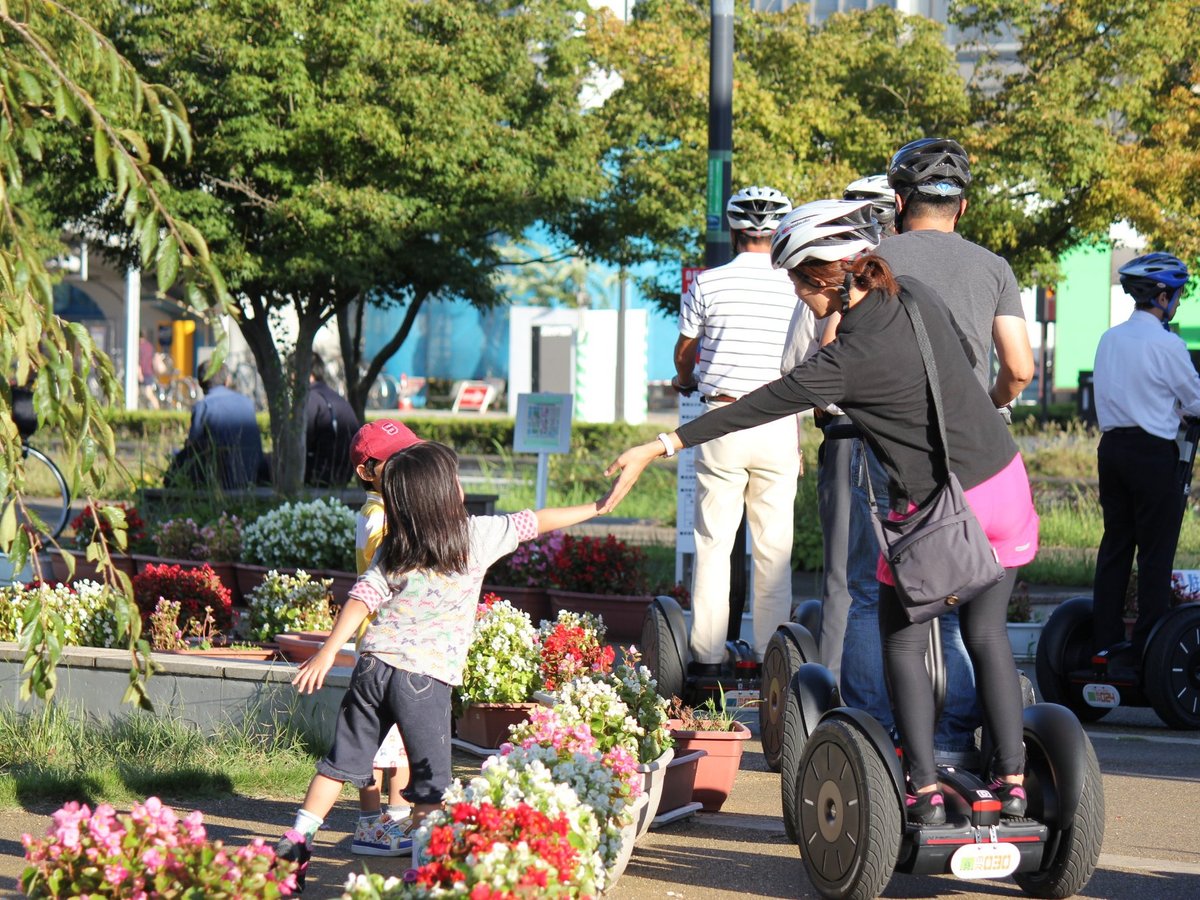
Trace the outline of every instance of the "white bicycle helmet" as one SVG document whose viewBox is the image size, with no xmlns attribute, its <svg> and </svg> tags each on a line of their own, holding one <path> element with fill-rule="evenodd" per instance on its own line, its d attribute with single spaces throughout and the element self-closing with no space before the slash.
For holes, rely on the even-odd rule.
<svg viewBox="0 0 1200 900">
<path fill-rule="evenodd" d="M 793 269 L 810 259 L 825 261 L 842 260 L 878 246 L 880 239 L 879 225 L 872 214 L 871 201 L 845 200 L 823 200 L 809 203 L 797 208 L 786 217 L 775 232 L 771 247 L 771 260 L 774 268 Z"/>
<path fill-rule="evenodd" d="M 792 211 L 792 204 L 788 197 L 776 189 L 763 186 L 751 186 L 741 190 L 730 197 L 726 209 L 729 228 L 756 237 L 764 237 L 774 233 L 782 219 Z"/>
<path fill-rule="evenodd" d="M 886 226 L 894 221 L 896 209 L 895 200 L 895 190 L 890 186 L 886 174 L 876 174 L 859 178 L 846 187 L 842 198 L 846 200 L 871 201 L 873 214 L 881 226 Z"/>
</svg>

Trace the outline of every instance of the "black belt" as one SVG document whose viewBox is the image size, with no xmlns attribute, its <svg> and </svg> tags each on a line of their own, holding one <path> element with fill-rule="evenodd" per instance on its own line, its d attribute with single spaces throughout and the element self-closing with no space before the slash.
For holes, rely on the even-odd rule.
<svg viewBox="0 0 1200 900">
<path fill-rule="evenodd" d="M 1140 434 L 1153 437 L 1156 437 L 1138 426 L 1123 426 L 1109 429 L 1103 433 L 1108 433 L 1128 435 Z"/>
</svg>

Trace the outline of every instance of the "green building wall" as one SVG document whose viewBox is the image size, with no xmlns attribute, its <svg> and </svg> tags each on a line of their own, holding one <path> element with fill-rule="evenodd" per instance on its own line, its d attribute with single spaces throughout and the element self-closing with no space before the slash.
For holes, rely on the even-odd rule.
<svg viewBox="0 0 1200 900">
<path fill-rule="evenodd" d="M 1060 259 L 1061 273 L 1057 291 L 1057 319 L 1054 332 L 1054 390 L 1075 390 L 1078 386 L 1079 372 L 1093 370 L 1096 346 L 1109 325 L 1111 274 L 1111 247 L 1106 244 L 1099 246 L 1081 246 L 1067 252 Z"/>
</svg>

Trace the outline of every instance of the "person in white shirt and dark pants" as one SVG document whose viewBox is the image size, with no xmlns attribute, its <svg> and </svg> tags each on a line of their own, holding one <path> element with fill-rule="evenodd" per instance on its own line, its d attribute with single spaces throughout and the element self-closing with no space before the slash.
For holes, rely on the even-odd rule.
<svg viewBox="0 0 1200 900">
<path fill-rule="evenodd" d="M 1169 607 L 1172 567 L 1186 501 L 1177 477 L 1179 450 L 1175 440 L 1182 416 L 1200 416 L 1200 380 L 1183 340 L 1167 329 L 1188 278 L 1188 268 L 1177 258 L 1167 253 L 1151 253 L 1134 259 L 1119 270 L 1121 285 L 1136 303 L 1129 320 L 1106 331 L 1098 345 L 1094 369 L 1095 405 L 1102 435 L 1098 449 L 1099 495 L 1105 530 L 1097 555 L 1094 591 L 1094 644 L 1096 652 L 1109 651 L 1108 669 L 1138 669 L 1148 633 Z M 1126 643 L 1122 616 L 1136 549 L 1138 614 L 1130 643 Z"/>
</svg>

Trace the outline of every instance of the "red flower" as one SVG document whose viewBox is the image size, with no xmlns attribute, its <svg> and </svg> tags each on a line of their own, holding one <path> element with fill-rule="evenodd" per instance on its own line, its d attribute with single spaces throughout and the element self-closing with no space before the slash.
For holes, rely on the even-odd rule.
<svg viewBox="0 0 1200 900">
<path fill-rule="evenodd" d="M 154 611 L 160 599 L 180 602 L 180 626 L 186 628 L 187 621 L 194 620 L 199 623 L 204 622 L 205 607 L 211 607 L 215 626 L 220 631 L 227 631 L 232 625 L 232 595 L 207 563 L 197 568 L 183 568 L 178 565 L 150 565 L 132 579 L 134 598 L 148 628 L 149 617 Z"/>
</svg>

